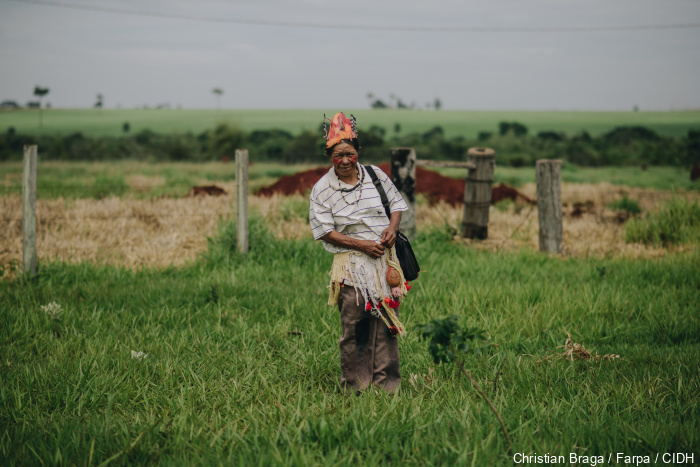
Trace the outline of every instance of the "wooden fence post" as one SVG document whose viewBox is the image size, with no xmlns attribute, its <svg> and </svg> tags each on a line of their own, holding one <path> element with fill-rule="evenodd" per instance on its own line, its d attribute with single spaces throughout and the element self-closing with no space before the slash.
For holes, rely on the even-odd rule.
<svg viewBox="0 0 700 467">
<path fill-rule="evenodd" d="M 410 239 L 414 238 L 416 231 L 416 212 L 415 203 L 416 171 L 416 154 L 414 148 L 391 148 L 391 177 L 392 181 L 408 206 L 408 210 L 402 213 L 400 228 L 401 232 Z"/>
<path fill-rule="evenodd" d="M 248 208 L 248 149 L 236 149 L 235 153 L 236 173 L 237 199 L 237 246 L 240 253 L 246 254 L 249 249 L 249 231 Z"/>
<path fill-rule="evenodd" d="M 462 226 L 462 235 L 466 238 L 486 239 L 488 235 L 488 229 L 489 211 L 492 193 L 491 188 L 493 182 L 495 153 L 493 149 L 476 147 L 468 150 L 468 162 L 473 164 L 474 168 L 469 168 L 465 183 L 464 206 Z"/>
<path fill-rule="evenodd" d="M 29 274 L 32 277 L 36 275 L 37 263 L 36 236 L 36 190 L 37 158 L 37 145 L 24 146 L 23 169 L 23 220 L 22 224 L 23 236 L 23 269 L 25 274 Z"/>
<path fill-rule="evenodd" d="M 551 253 L 559 253 L 561 248 L 563 234 L 562 217 L 561 184 L 561 160 L 537 160 L 536 165 L 536 176 L 539 225 L 539 241 L 540 251 Z"/>
</svg>

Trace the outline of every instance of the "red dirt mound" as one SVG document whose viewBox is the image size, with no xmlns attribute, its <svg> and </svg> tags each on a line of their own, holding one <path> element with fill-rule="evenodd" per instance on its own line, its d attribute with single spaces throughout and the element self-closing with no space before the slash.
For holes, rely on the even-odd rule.
<svg viewBox="0 0 700 467">
<path fill-rule="evenodd" d="M 424 194 L 431 204 L 444 201 L 454 206 L 463 203 L 465 185 L 465 181 L 442 176 L 439 173 L 416 166 L 416 192 Z M 328 171 L 330 167 L 318 168 L 282 177 L 275 183 L 258 191 L 257 195 L 268 196 L 277 193 L 288 195 L 299 193 L 303 194 L 308 190 L 312 189 L 314 184 Z M 529 203 L 533 203 L 531 199 L 509 186 L 501 184 L 492 188 L 492 203 L 507 199 L 515 200 L 519 198 Z M 377 166 L 388 175 L 391 171 L 389 163 L 382 163 Z"/>
<path fill-rule="evenodd" d="M 305 194 L 306 190 L 311 190 L 317 181 L 328 171 L 330 167 L 321 167 L 297 173 L 296 174 L 283 176 L 278 181 L 271 185 L 258 190 L 257 195 L 264 196 L 271 196 L 275 193 L 280 193 L 284 195 L 298 194 Z"/>
</svg>

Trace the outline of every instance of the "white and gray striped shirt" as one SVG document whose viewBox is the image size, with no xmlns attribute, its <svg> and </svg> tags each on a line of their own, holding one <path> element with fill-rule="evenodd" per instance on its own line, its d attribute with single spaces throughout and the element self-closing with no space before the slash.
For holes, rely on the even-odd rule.
<svg viewBox="0 0 700 467">
<path fill-rule="evenodd" d="M 349 189 L 353 187 L 339 180 L 333 167 L 313 187 L 310 197 L 310 206 L 309 219 L 314 239 L 318 239 L 333 230 L 355 239 L 375 241 L 381 239 L 381 234 L 389 225 L 389 220 L 386 215 L 380 196 L 369 175 L 363 166 L 358 164 L 361 171 L 360 178 L 364 172 L 364 177 L 361 193 L 359 187 L 351 192 L 341 192 L 340 189 Z M 408 208 L 404 200 L 388 176 L 376 166 L 372 166 L 385 191 L 390 207 L 390 212 L 401 211 L 406 211 Z M 336 253 L 350 250 L 335 246 L 322 240 L 323 245 L 328 252 Z"/>
</svg>

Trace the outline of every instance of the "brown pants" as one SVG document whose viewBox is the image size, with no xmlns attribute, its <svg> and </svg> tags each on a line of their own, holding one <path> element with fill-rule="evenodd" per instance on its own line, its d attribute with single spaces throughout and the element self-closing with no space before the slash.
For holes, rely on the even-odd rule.
<svg viewBox="0 0 700 467">
<path fill-rule="evenodd" d="M 338 299 L 342 330 L 342 335 L 339 343 L 342 374 L 341 379 L 341 385 L 348 395 L 353 388 L 356 394 L 372 385 L 376 388 L 381 388 L 392 394 L 400 384 L 398 340 L 391 334 L 386 325 L 381 319 L 372 316 L 371 312 L 365 310 L 365 304 L 360 294 L 356 303 L 356 292 L 354 287 L 341 287 Z M 398 307 L 395 311 L 398 317 Z"/>
</svg>

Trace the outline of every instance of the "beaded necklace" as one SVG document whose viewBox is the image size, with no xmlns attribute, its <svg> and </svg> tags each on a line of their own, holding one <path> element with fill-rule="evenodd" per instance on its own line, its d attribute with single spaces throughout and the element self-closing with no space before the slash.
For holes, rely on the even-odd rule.
<svg viewBox="0 0 700 467">
<path fill-rule="evenodd" d="M 360 177 L 358 182 L 354 187 L 350 188 L 340 188 L 341 196 L 347 205 L 353 205 L 358 203 L 361 198 L 364 179 L 364 170 L 360 171 L 358 166 L 358 177 Z M 346 200 L 344 193 L 348 193 L 353 191 L 360 187 L 357 197 L 355 201 L 351 203 Z"/>
</svg>

